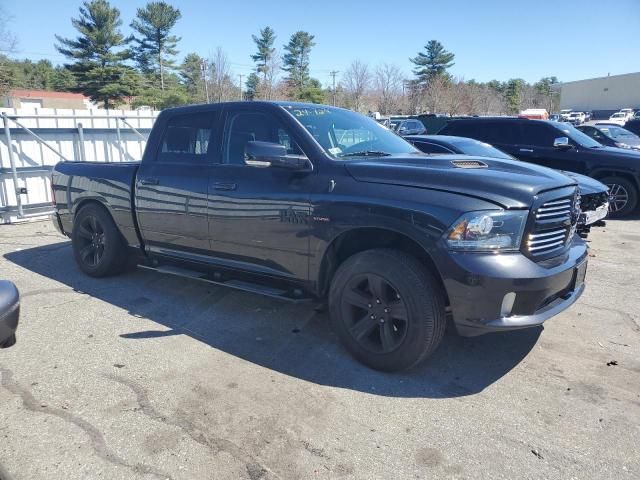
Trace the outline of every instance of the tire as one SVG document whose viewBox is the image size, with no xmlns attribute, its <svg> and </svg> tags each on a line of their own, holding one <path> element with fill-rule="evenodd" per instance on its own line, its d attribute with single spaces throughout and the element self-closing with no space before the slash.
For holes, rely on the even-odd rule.
<svg viewBox="0 0 640 480">
<path fill-rule="evenodd" d="M 430 271 L 415 258 L 400 251 L 389 249 L 374 249 L 355 254 L 340 265 L 333 278 L 329 293 L 329 310 L 333 327 L 342 342 L 354 357 L 371 368 L 388 372 L 405 370 L 417 365 L 433 353 L 443 338 L 446 325 L 444 294 L 439 284 Z"/>
<path fill-rule="evenodd" d="M 600 179 L 600 181 L 609 187 L 609 191 L 612 198 L 610 205 L 609 214 L 610 218 L 621 218 L 629 215 L 635 210 L 638 204 L 638 188 L 633 182 L 623 177 L 612 176 Z M 618 201 L 615 200 L 617 196 Z"/>
<path fill-rule="evenodd" d="M 75 260 L 81 270 L 86 274 L 93 277 L 104 277 L 120 273 L 125 267 L 127 260 L 127 248 L 121 235 L 111 216 L 102 206 L 95 204 L 90 204 L 81 208 L 75 217 L 72 235 L 72 244 Z"/>
</svg>

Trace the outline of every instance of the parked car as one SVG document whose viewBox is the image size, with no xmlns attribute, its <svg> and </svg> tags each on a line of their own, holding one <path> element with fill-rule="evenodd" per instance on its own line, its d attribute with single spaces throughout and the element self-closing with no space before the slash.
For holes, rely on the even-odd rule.
<svg viewBox="0 0 640 480">
<path fill-rule="evenodd" d="M 565 121 L 574 125 L 580 125 L 584 123 L 586 118 L 584 112 L 571 112 L 568 116 L 568 117 Z"/>
<path fill-rule="evenodd" d="M 20 300 L 19 293 L 16 287 L 12 282 L 5 280 L 0 280 L 0 348 L 5 348 L 13 346 L 16 342 L 16 331 L 18 326 L 20 309 Z"/>
<path fill-rule="evenodd" d="M 588 257 L 585 243 L 574 234 L 579 214 L 577 183 L 568 177 L 545 167 L 496 159 L 462 156 L 435 164 L 412 145 L 364 115 L 333 107 L 303 103 L 235 102 L 168 109 L 161 112 L 154 124 L 141 162 L 107 164 L 100 162 L 59 162 L 52 171 L 52 185 L 55 204 L 54 226 L 71 238 L 75 262 L 89 276 L 101 277 L 122 272 L 127 261 L 135 261 L 149 269 L 294 301 L 308 299 L 327 301 L 332 325 L 349 352 L 372 368 L 392 371 L 411 367 L 430 355 L 442 339 L 448 316 L 459 333 L 466 336 L 536 326 L 572 305 L 582 293 Z"/>
<path fill-rule="evenodd" d="M 395 131 L 401 136 L 412 135 L 417 135 L 421 134 L 426 133 L 426 129 L 421 121 L 416 119 L 407 119 L 399 122 L 396 127 Z"/>
<path fill-rule="evenodd" d="M 585 122 L 587 122 L 591 121 L 592 117 L 592 112 L 590 111 L 586 111 L 585 113 L 584 111 L 585 117 Z"/>
<path fill-rule="evenodd" d="M 617 112 L 615 113 L 609 117 L 609 122 L 617 124 L 624 127 L 625 123 L 630 119 L 626 113 L 621 112 Z"/>
<path fill-rule="evenodd" d="M 640 110 L 637 110 L 633 116 L 633 119 L 640 119 Z"/>
<path fill-rule="evenodd" d="M 453 135 L 473 138 L 489 143 L 521 160 L 549 167 L 583 174 L 596 179 L 608 186 L 611 192 L 616 192 L 610 203 L 610 217 L 623 217 L 632 213 L 638 204 L 638 194 L 640 187 L 640 155 L 632 150 L 606 147 L 567 123 L 511 118 L 477 118 L 451 121 L 439 132 L 444 135 Z"/>
<path fill-rule="evenodd" d="M 561 121 L 567 121 L 569 117 L 569 116 L 572 112 L 572 109 L 563 109 L 561 110 L 560 111 L 560 117 Z"/>
<path fill-rule="evenodd" d="M 474 156 L 495 158 L 513 161 L 518 161 L 516 158 L 486 143 L 471 138 L 442 135 L 421 135 L 406 137 L 413 145 L 424 153 L 440 155 L 462 154 Z M 609 206 L 609 198 L 608 187 L 600 182 L 584 175 L 566 171 L 559 171 L 569 176 L 578 182 L 581 199 L 581 214 L 578 222 L 577 233 L 583 238 L 587 238 L 591 228 L 595 224 L 601 224 L 608 212 Z"/>
<path fill-rule="evenodd" d="M 625 129 L 632 132 L 633 133 L 640 136 L 640 119 L 634 119 L 626 122 L 624 126 Z"/>
<path fill-rule="evenodd" d="M 549 116 L 549 120 L 556 121 L 560 121 L 560 115 L 558 114 L 550 114 Z"/>
<path fill-rule="evenodd" d="M 616 125 L 602 124 L 598 123 L 594 126 L 587 126 L 585 125 L 577 127 L 578 129 L 603 145 L 613 147 L 640 150 L 640 137 L 632 132 Z"/>
</svg>

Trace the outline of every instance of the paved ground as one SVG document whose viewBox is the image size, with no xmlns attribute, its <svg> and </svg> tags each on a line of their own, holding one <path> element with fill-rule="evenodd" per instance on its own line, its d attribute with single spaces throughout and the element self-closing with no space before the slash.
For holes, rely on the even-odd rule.
<svg viewBox="0 0 640 480">
<path fill-rule="evenodd" d="M 545 328 L 465 340 L 449 334 L 432 360 L 414 372 L 397 376 L 373 372 L 352 361 L 326 329 L 327 317 L 304 306 L 293 306 L 252 295 L 141 271 L 104 281 L 82 276 L 73 264 L 69 243 L 45 223 L 0 227 L 0 276 L 16 281 L 21 291 L 23 313 L 17 346 L 0 352 L 0 473 L 16 479 L 302 479 L 325 478 L 392 479 L 418 478 L 555 479 L 638 479 L 640 471 L 640 221 L 617 221 L 593 232 L 587 292 L 575 307 L 549 322 Z"/>
</svg>

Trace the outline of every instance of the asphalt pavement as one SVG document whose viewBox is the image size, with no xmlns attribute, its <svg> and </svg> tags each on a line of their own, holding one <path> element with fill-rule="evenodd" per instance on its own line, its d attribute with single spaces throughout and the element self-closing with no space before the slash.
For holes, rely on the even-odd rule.
<svg viewBox="0 0 640 480">
<path fill-rule="evenodd" d="M 108 279 L 95 279 L 82 275 L 74 264 L 69 241 L 44 222 L 0 226 L 0 277 L 14 281 L 22 293 L 22 314 L 17 346 L 0 351 L 0 479 L 48 479 L 420 479 L 434 478 L 513 479 L 639 479 L 640 467 L 640 220 L 610 221 L 606 227 L 592 229 L 586 292 L 574 307 L 546 323 L 544 328 L 465 339 L 449 333 L 431 360 L 409 373 L 384 374 L 362 367 L 346 353 L 328 327 L 328 318 L 304 304 L 292 305 L 259 296 L 141 270 Z"/>
</svg>

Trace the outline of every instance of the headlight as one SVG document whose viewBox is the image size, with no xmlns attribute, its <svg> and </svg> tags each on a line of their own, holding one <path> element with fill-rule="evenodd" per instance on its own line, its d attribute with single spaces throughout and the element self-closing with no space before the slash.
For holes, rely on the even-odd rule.
<svg viewBox="0 0 640 480">
<path fill-rule="evenodd" d="M 499 211 L 479 211 L 466 213 L 456 221 L 445 235 L 444 239 L 450 249 L 457 250 L 472 251 L 519 250 L 527 217 L 529 212 L 524 210 L 510 211 Z"/>
</svg>

